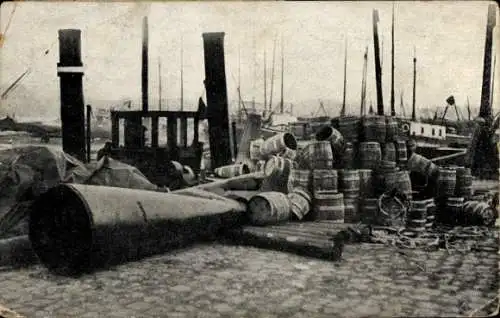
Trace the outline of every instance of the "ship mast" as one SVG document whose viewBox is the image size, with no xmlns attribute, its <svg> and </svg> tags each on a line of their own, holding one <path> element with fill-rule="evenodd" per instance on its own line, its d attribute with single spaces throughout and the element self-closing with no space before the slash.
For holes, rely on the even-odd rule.
<svg viewBox="0 0 500 318">
<path fill-rule="evenodd" d="M 470 107 L 469 96 L 467 96 L 467 103 L 468 117 L 469 122 L 471 119 L 471 111 Z"/>
<path fill-rule="evenodd" d="M 158 63 L 158 73 L 159 91 L 159 109 L 161 112 L 162 108 L 162 90 L 161 73 L 161 58 L 159 58 Z"/>
<path fill-rule="evenodd" d="M 344 72 L 343 95 L 343 99 L 342 108 L 340 114 L 341 117 L 345 116 L 346 100 L 346 78 L 347 60 L 347 36 L 345 39 L 345 51 L 344 68 Z"/>
<path fill-rule="evenodd" d="M 378 10 L 373 10 L 373 25 L 374 43 L 375 65 L 376 78 L 377 100 L 377 115 L 384 115 L 383 97 L 382 86 L 382 76 L 379 45 L 378 27 L 377 25 L 379 21 L 379 17 Z"/>
<path fill-rule="evenodd" d="M 392 12 L 392 22 L 391 35 L 392 39 L 391 48 L 391 57 L 392 61 L 391 66 L 391 116 L 395 116 L 396 114 L 395 110 L 394 83 L 394 3 L 393 1 Z"/>
<path fill-rule="evenodd" d="M 488 8 L 488 16 L 486 30 L 485 49 L 484 53 L 483 76 L 481 99 L 480 111 L 479 116 L 487 119 L 491 118 L 492 114 L 492 107 L 490 98 L 491 82 L 491 67 L 492 45 L 493 30 L 496 24 L 496 12 L 494 4 L 490 4 Z"/>
<path fill-rule="evenodd" d="M 363 72 L 362 79 L 361 98 L 360 116 L 362 116 L 365 114 L 366 94 L 366 87 L 367 67 L 367 61 L 368 51 L 368 47 L 366 47 L 364 55 Z"/>
<path fill-rule="evenodd" d="M 149 45 L 148 36 L 148 19 L 146 15 L 143 19 L 143 29 L 142 52 L 142 108 L 144 112 L 148 112 L 148 43 Z"/>
<path fill-rule="evenodd" d="M 283 35 L 281 38 L 281 61 L 281 92 L 280 109 L 280 113 L 283 114 L 284 110 L 284 98 L 283 94 L 284 82 L 284 52 Z"/>
<path fill-rule="evenodd" d="M 415 47 L 414 50 L 414 54 L 413 63 L 414 67 L 413 74 L 413 91 L 412 110 L 412 121 L 416 121 L 416 64 L 417 60 L 416 58 Z"/>
<path fill-rule="evenodd" d="M 404 91 L 401 91 L 400 96 L 400 106 L 403 117 L 404 118 L 406 118 L 405 110 L 404 106 L 403 95 Z"/>
<path fill-rule="evenodd" d="M 276 41 L 276 36 L 274 40 L 273 51 L 272 68 L 271 73 L 272 71 L 271 78 L 271 85 L 270 98 L 269 107 L 270 113 L 272 110 L 272 104 L 274 80 L 274 71 L 275 59 Z"/>
<path fill-rule="evenodd" d="M 264 114 L 266 113 L 267 107 L 267 72 L 266 67 L 267 69 L 266 62 L 267 58 L 266 57 L 266 50 L 264 50 Z"/>
<path fill-rule="evenodd" d="M 181 68 L 180 72 L 181 80 L 181 102 L 180 100 L 181 106 L 181 111 L 185 110 L 184 109 L 184 105 L 183 92 L 184 92 L 183 85 L 184 84 L 183 81 L 183 39 L 181 36 Z"/>
<path fill-rule="evenodd" d="M 494 87 L 495 74 L 496 62 L 496 55 L 494 58 L 492 74 L 491 94 L 490 101 L 491 108 L 493 108 L 494 103 L 493 105 Z"/>
<path fill-rule="evenodd" d="M 240 64 L 240 56 L 241 52 L 240 51 L 240 47 L 238 47 L 238 92 L 240 92 L 241 88 L 241 81 Z M 241 105 L 242 102 L 240 93 L 238 93 L 238 122 L 240 123 L 242 122 Z"/>
</svg>

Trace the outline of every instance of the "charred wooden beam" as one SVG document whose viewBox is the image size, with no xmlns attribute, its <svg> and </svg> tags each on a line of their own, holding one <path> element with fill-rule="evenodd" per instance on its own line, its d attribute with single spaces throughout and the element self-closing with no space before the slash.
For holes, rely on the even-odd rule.
<svg viewBox="0 0 500 318">
<path fill-rule="evenodd" d="M 64 29 L 59 31 L 59 52 L 60 60 L 57 66 L 57 73 L 60 80 L 60 88 L 61 106 L 60 110 L 62 126 L 62 135 L 63 151 L 77 158 L 82 161 L 86 160 L 85 151 L 85 124 L 84 103 L 82 83 L 82 79 L 84 72 L 81 57 L 81 31 L 76 29 Z"/>
<path fill-rule="evenodd" d="M 230 126 L 229 121 L 225 67 L 224 52 L 224 32 L 218 32 L 214 33 L 203 33 L 204 47 L 205 75 L 205 84 L 207 100 L 207 114 L 209 125 L 209 134 L 210 150 L 212 158 L 212 167 L 214 168 L 230 164 L 231 160 Z"/>
</svg>

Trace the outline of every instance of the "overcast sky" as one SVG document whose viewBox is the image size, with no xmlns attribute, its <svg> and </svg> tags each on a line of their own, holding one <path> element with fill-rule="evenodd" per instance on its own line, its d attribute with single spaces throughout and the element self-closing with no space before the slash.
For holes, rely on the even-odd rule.
<svg viewBox="0 0 500 318">
<path fill-rule="evenodd" d="M 301 101 L 323 99 L 342 101 L 344 50 L 344 41 L 347 36 L 348 65 L 347 70 L 347 102 L 351 111 L 357 113 L 359 109 L 364 50 L 368 45 L 368 100 L 376 100 L 373 45 L 372 10 L 379 9 L 379 32 L 383 48 L 383 79 L 385 107 L 388 112 L 390 101 L 390 51 L 392 2 L 317 2 L 287 3 L 265 2 L 230 2 L 118 3 L 46 3 L 24 2 L 18 3 L 5 39 L 0 58 L 0 86 L 3 90 L 30 65 L 34 70 L 22 83 L 27 89 L 48 100 L 54 100 L 55 104 L 31 106 L 26 111 L 34 114 L 38 112 L 55 114 L 59 112 L 59 85 L 56 70 L 58 59 L 57 29 L 77 28 L 82 30 L 82 58 L 86 68 L 84 79 L 84 93 L 87 100 L 103 99 L 108 100 L 131 98 L 136 99 L 141 97 L 141 27 L 143 15 L 149 16 L 150 46 L 150 101 L 158 97 L 158 58 L 162 63 L 163 97 L 180 98 L 180 44 L 182 39 L 184 50 L 184 97 L 195 101 L 203 92 L 204 66 L 202 32 L 225 32 L 225 52 L 228 95 L 230 99 L 237 99 L 238 56 L 240 51 L 241 91 L 244 99 L 262 102 L 264 97 L 263 56 L 267 50 L 268 86 L 270 91 L 271 63 L 274 37 L 278 39 L 276 54 L 274 101 L 279 103 L 281 44 L 283 38 L 285 63 L 284 78 L 284 100 L 301 106 Z M 395 3 L 395 82 L 396 104 L 399 108 L 399 93 L 404 90 L 405 103 L 410 107 L 412 94 L 413 51 L 415 46 L 417 58 L 417 107 L 443 106 L 448 95 L 454 94 L 458 105 L 464 105 L 468 95 L 472 106 L 478 106 L 480 102 L 487 7 L 490 2 L 419 2 L 401 1 Z M 11 2 L 1 5 L 1 30 L 4 32 L 15 3 Z M 12 107 L 22 108 L 23 99 L 18 96 L 10 101 Z M 8 108 L 9 99 L 0 108 Z M 499 34 L 497 25 L 494 37 L 498 38 Z M 498 73 L 495 87 L 499 87 Z"/>
</svg>

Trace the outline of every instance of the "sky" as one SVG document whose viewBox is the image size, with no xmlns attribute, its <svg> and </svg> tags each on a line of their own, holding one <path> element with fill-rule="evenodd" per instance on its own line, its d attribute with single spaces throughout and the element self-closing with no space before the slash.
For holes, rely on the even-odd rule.
<svg viewBox="0 0 500 318">
<path fill-rule="evenodd" d="M 338 113 L 338 105 L 342 103 L 345 43 L 347 39 L 347 86 L 346 99 L 349 113 L 359 113 L 364 50 L 368 46 L 367 101 L 376 104 L 373 43 L 372 10 L 377 8 L 380 17 L 379 30 L 382 52 L 384 101 L 386 112 L 390 109 L 391 23 L 392 2 L 251 2 L 163 2 L 117 3 L 73 2 L 24 2 L 18 3 L 1 3 L 0 26 L 6 40 L 0 50 L 0 87 L 2 91 L 30 66 L 33 72 L 22 82 L 23 89 L 13 92 L 0 106 L 0 113 L 14 109 L 18 115 L 26 113 L 37 116 L 55 115 L 59 114 L 59 80 L 56 73 L 58 58 L 58 29 L 75 28 L 82 30 L 82 60 L 86 67 L 83 84 L 86 102 L 97 100 L 139 100 L 141 95 L 141 55 L 142 17 L 147 15 L 149 22 L 149 81 L 150 110 L 157 107 L 159 70 L 158 62 L 161 58 L 162 97 L 170 99 L 180 99 L 181 42 L 183 47 L 184 99 L 196 101 L 203 94 L 204 64 L 202 32 L 225 32 L 224 41 L 228 99 L 237 99 L 238 72 L 240 68 L 240 86 L 243 99 L 262 103 L 264 98 L 264 51 L 267 58 L 267 94 L 269 100 L 274 40 L 276 45 L 273 105 L 280 101 L 281 64 L 282 48 L 284 60 L 284 102 L 295 104 L 294 109 L 308 114 L 317 109 L 320 100 L 328 100 L 327 110 Z M 395 17 L 395 98 L 398 110 L 401 91 L 409 114 L 412 100 L 413 54 L 417 57 L 416 108 L 444 106 L 446 97 L 453 94 L 458 105 L 465 105 L 468 96 L 472 107 L 478 107 L 480 103 L 486 21 L 488 2 L 461 1 L 427 2 L 398 1 L 394 3 Z M 498 70 L 495 79 L 496 93 L 500 84 Z M 15 10 L 9 28 L 5 30 L 15 5 Z M 500 56 L 496 49 L 498 40 L 493 45 L 497 60 Z M 498 25 L 493 38 L 499 38 Z"/>
</svg>

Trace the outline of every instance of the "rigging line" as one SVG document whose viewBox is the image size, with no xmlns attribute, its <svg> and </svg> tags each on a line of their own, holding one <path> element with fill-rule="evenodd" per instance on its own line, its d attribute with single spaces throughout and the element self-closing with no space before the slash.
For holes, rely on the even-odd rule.
<svg viewBox="0 0 500 318">
<path fill-rule="evenodd" d="M 10 28 L 11 22 L 13 18 L 15 12 L 17 8 L 17 2 L 14 2 L 14 7 L 11 13 L 7 24 L 4 32 L 3 33 L 4 38 L 5 36 L 6 35 L 9 28 Z"/>
</svg>

